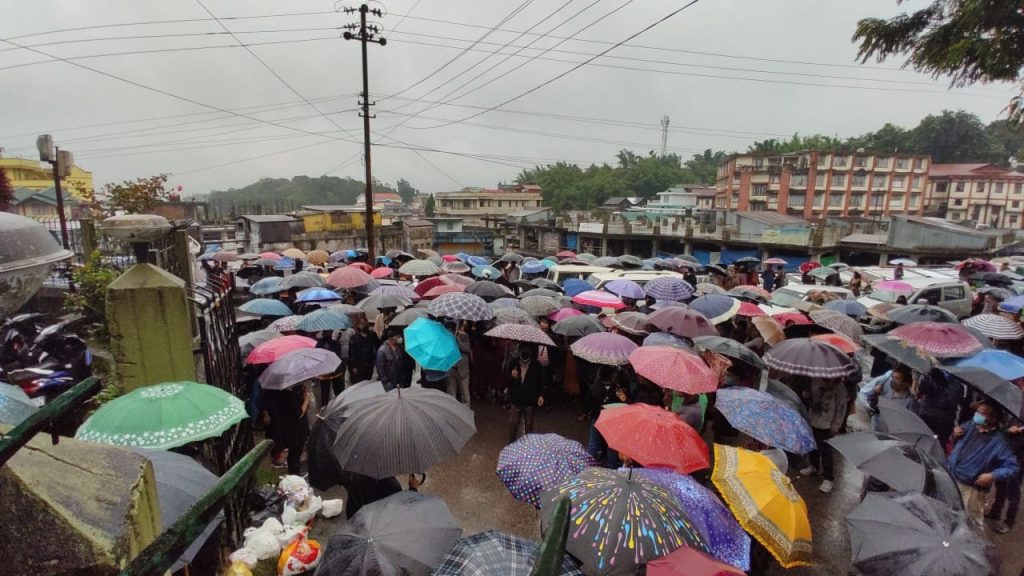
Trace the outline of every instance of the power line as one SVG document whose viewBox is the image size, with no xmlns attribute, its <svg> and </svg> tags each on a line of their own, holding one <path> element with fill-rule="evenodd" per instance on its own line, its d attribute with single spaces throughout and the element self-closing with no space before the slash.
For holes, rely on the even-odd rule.
<svg viewBox="0 0 1024 576">
<path fill-rule="evenodd" d="M 71 44 L 80 44 L 100 42 L 151 39 L 184 38 L 189 37 L 214 37 L 228 35 L 233 37 L 237 34 L 259 34 L 305 32 L 319 31 L 340 30 L 340 27 L 306 27 L 300 28 L 238 31 L 220 31 L 163 33 L 159 34 L 146 34 L 126 36 L 116 36 L 57 40 L 26 45 L 35 48 Z M 0 48 L 0 53 L 14 51 L 22 49 L 16 47 Z M 215 22 L 219 22 L 216 16 L 211 16 Z"/>
</svg>

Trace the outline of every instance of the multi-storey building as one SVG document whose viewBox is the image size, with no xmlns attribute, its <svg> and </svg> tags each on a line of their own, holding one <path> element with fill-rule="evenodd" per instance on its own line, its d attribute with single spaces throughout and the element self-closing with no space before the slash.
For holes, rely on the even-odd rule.
<svg viewBox="0 0 1024 576">
<path fill-rule="evenodd" d="M 930 215 L 941 217 L 954 222 L 965 222 L 977 227 L 1015 229 L 1024 228 L 1024 174 L 991 164 L 933 164 L 929 171 L 929 184 L 925 211 Z"/>
<path fill-rule="evenodd" d="M 533 208 L 540 208 L 542 200 L 541 189 L 538 185 L 527 184 L 525 185 L 501 186 L 497 189 L 487 189 L 475 187 L 468 187 L 458 191 L 446 192 L 439 192 L 434 195 L 435 205 L 435 216 L 439 218 L 462 218 L 467 226 L 480 226 L 487 227 L 489 223 L 493 224 L 504 221 L 506 215 L 512 212 Z"/>
<path fill-rule="evenodd" d="M 36 160 L 13 157 L 4 157 L 0 148 L 0 169 L 4 170 L 13 188 L 25 188 L 37 190 L 44 190 L 54 186 L 53 172 L 51 167 Z M 70 175 L 62 180 L 62 191 L 67 196 L 79 196 L 82 192 L 94 189 L 92 173 L 76 165 L 72 167 Z"/>
<path fill-rule="evenodd" d="M 715 206 L 722 209 L 745 211 L 774 211 L 811 220 L 834 216 L 909 214 L 922 214 L 925 206 L 924 196 L 928 186 L 929 157 L 909 154 L 883 154 L 859 151 L 847 153 L 812 151 L 786 154 L 752 153 L 730 155 L 718 168 Z"/>
</svg>

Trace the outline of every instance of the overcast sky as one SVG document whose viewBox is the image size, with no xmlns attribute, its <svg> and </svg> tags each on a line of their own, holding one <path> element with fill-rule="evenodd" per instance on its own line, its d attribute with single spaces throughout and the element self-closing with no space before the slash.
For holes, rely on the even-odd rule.
<svg viewBox="0 0 1024 576">
<path fill-rule="evenodd" d="M 426 193 L 512 180 L 522 167 L 561 160 L 580 163 L 611 162 L 622 147 L 641 152 L 660 149 L 662 115 L 670 116 L 669 150 L 687 157 L 706 148 L 742 151 L 750 141 L 801 132 L 847 136 L 875 129 L 888 122 L 911 127 L 928 114 L 961 107 L 988 121 L 998 118 L 1014 90 L 1005 84 L 949 91 L 944 82 L 898 68 L 899 61 L 857 67 L 851 36 L 858 18 L 897 14 L 896 0 L 702 0 L 587 65 L 568 71 L 685 5 L 681 0 L 387 0 L 381 23 L 387 46 L 369 45 L 371 95 L 375 101 L 373 168 L 376 178 L 392 183 L 403 177 Z M 362 123 L 355 110 L 361 85 L 359 45 L 342 39 L 338 28 L 358 17 L 337 12 L 332 0 L 171 0 L 157 3 L 132 0 L 0 0 L 0 129 L 0 145 L 7 155 L 33 156 L 35 134 L 48 132 L 95 176 L 96 184 L 166 172 L 187 194 L 247 185 L 258 178 L 329 174 L 362 179 Z M 535 90 L 490 112 L 486 110 L 531 90 Z M 909 10 L 928 3 L 916 0 L 901 6 Z"/>
</svg>

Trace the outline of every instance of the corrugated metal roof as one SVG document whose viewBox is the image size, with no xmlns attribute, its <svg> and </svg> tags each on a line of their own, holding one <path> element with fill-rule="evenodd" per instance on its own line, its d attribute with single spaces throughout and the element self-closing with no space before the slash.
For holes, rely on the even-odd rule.
<svg viewBox="0 0 1024 576">
<path fill-rule="evenodd" d="M 887 234 L 854 233 L 846 236 L 840 239 L 840 243 L 869 244 L 882 245 L 886 244 L 888 238 Z"/>
<path fill-rule="evenodd" d="M 415 219 L 403 219 L 402 221 L 403 225 L 414 227 L 428 227 L 433 226 L 433 223 L 427 220 Z"/>
<path fill-rule="evenodd" d="M 951 163 L 947 164 L 932 164 L 929 170 L 929 177 L 979 176 L 992 175 L 1004 176 L 1012 178 L 1024 178 L 1024 175 L 1006 169 L 994 164 L 988 163 Z"/>
<path fill-rule="evenodd" d="M 253 222 L 263 223 L 282 222 L 290 222 L 296 220 L 292 216 L 276 214 L 272 215 L 241 215 L 240 218 L 249 220 Z"/>
</svg>

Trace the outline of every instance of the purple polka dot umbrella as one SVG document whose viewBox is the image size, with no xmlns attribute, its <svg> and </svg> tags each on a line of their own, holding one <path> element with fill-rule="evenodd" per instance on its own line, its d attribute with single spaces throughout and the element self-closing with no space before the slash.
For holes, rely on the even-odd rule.
<svg viewBox="0 0 1024 576">
<path fill-rule="evenodd" d="M 617 334 L 604 332 L 585 335 L 570 346 L 574 355 L 589 362 L 614 366 L 628 364 L 630 353 L 637 348 L 636 344 L 627 337 Z"/>
<path fill-rule="evenodd" d="M 573 441 L 556 434 L 527 434 L 500 451 L 496 472 L 514 498 L 539 508 L 541 493 L 571 478 L 585 469 L 598 464 L 579 442 Z"/>
</svg>

